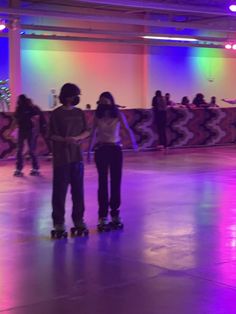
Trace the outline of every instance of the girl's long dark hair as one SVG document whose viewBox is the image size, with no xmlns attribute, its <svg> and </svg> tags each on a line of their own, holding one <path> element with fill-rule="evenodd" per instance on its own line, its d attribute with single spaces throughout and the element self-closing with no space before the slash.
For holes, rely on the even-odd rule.
<svg viewBox="0 0 236 314">
<path fill-rule="evenodd" d="M 119 110 L 117 104 L 116 106 L 114 98 L 110 92 L 103 92 L 99 97 L 99 99 L 103 98 L 103 97 L 108 99 L 111 101 L 111 105 L 107 105 L 100 103 L 100 101 L 97 102 L 98 105 L 96 110 L 95 112 L 95 116 L 99 119 L 104 117 L 105 115 L 105 113 L 107 113 L 109 117 L 114 118 L 118 117 Z"/>
</svg>

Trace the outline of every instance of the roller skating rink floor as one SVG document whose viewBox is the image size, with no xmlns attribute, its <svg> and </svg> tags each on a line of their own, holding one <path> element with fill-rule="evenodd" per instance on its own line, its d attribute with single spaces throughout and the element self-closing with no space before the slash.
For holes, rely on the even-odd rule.
<svg viewBox="0 0 236 314">
<path fill-rule="evenodd" d="M 90 164 L 85 163 L 85 195 L 86 207 L 85 220 L 90 231 L 89 236 L 77 237 L 70 237 L 71 219 L 71 206 L 70 193 L 68 190 L 66 222 L 68 233 L 68 239 L 51 240 L 50 233 L 52 228 L 51 215 L 51 183 L 52 177 L 51 162 L 41 159 L 41 176 L 30 176 L 30 163 L 26 164 L 23 177 L 14 177 L 14 160 L 0 162 L 0 314 L 160 314 L 236 314 L 236 146 L 186 149 L 171 149 L 166 152 L 158 151 L 133 153 L 129 152 L 124 153 L 124 161 L 121 216 L 124 223 L 124 229 L 97 233 L 97 175 L 94 163 Z"/>
</svg>

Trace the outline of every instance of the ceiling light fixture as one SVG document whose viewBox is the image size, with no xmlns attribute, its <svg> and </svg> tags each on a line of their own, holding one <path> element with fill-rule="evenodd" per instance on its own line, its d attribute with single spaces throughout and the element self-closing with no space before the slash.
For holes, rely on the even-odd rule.
<svg viewBox="0 0 236 314">
<path fill-rule="evenodd" d="M 229 49 L 227 50 L 232 49 L 232 45 L 230 44 L 226 44 L 225 47 L 225 49 Z"/>
<path fill-rule="evenodd" d="M 5 21 L 4 20 L 0 20 L 0 31 L 4 30 L 6 27 Z"/>
<path fill-rule="evenodd" d="M 198 41 L 198 39 L 186 37 L 175 37 L 159 36 L 142 36 L 142 38 L 147 39 L 161 40 L 172 41 L 181 41 L 190 42 L 194 42 Z"/>
<path fill-rule="evenodd" d="M 229 6 L 229 10 L 232 12 L 236 12 L 236 4 L 232 4 Z"/>
</svg>

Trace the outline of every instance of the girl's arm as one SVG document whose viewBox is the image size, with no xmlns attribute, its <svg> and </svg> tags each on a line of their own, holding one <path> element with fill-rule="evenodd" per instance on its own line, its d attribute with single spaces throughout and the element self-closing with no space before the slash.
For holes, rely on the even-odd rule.
<svg viewBox="0 0 236 314">
<path fill-rule="evenodd" d="M 222 101 L 223 101 L 230 104 L 236 104 L 236 99 L 232 100 L 226 99 L 222 99 Z"/>
<path fill-rule="evenodd" d="M 119 112 L 119 118 L 121 125 L 126 131 L 128 134 L 132 143 L 133 149 L 136 150 L 138 149 L 138 146 L 133 132 L 129 126 L 125 116 L 122 112 Z"/>
<path fill-rule="evenodd" d="M 79 144 L 83 141 L 87 139 L 90 135 L 90 131 L 88 130 L 87 123 L 84 112 L 82 112 L 83 122 L 83 132 L 80 134 L 76 136 L 66 137 L 66 140 L 68 143 Z"/>
<path fill-rule="evenodd" d="M 65 141 L 69 143 L 79 144 L 82 141 L 87 139 L 90 135 L 90 131 L 86 130 L 84 131 L 79 135 L 77 136 L 65 137 Z"/>
<path fill-rule="evenodd" d="M 88 162 L 90 162 L 91 158 L 91 156 L 92 148 L 93 148 L 96 136 L 97 123 L 96 116 L 93 121 L 92 130 L 91 128 L 89 143 L 87 157 Z"/>
</svg>

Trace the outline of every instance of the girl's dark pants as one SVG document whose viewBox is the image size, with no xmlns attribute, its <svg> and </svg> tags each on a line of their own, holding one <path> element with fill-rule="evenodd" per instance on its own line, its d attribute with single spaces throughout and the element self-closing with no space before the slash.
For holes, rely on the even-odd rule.
<svg viewBox="0 0 236 314">
<path fill-rule="evenodd" d="M 122 167 L 123 159 L 122 150 L 119 145 L 111 144 L 104 144 L 99 146 L 95 151 L 95 160 L 98 173 L 98 195 L 99 213 L 98 211 L 99 218 L 103 218 L 108 216 L 108 211 L 110 206 L 111 211 L 110 213 L 113 218 L 119 216 L 119 209 L 121 201 L 121 187 Z M 110 194 L 109 191 L 109 181 L 108 179 L 110 173 Z"/>
</svg>

